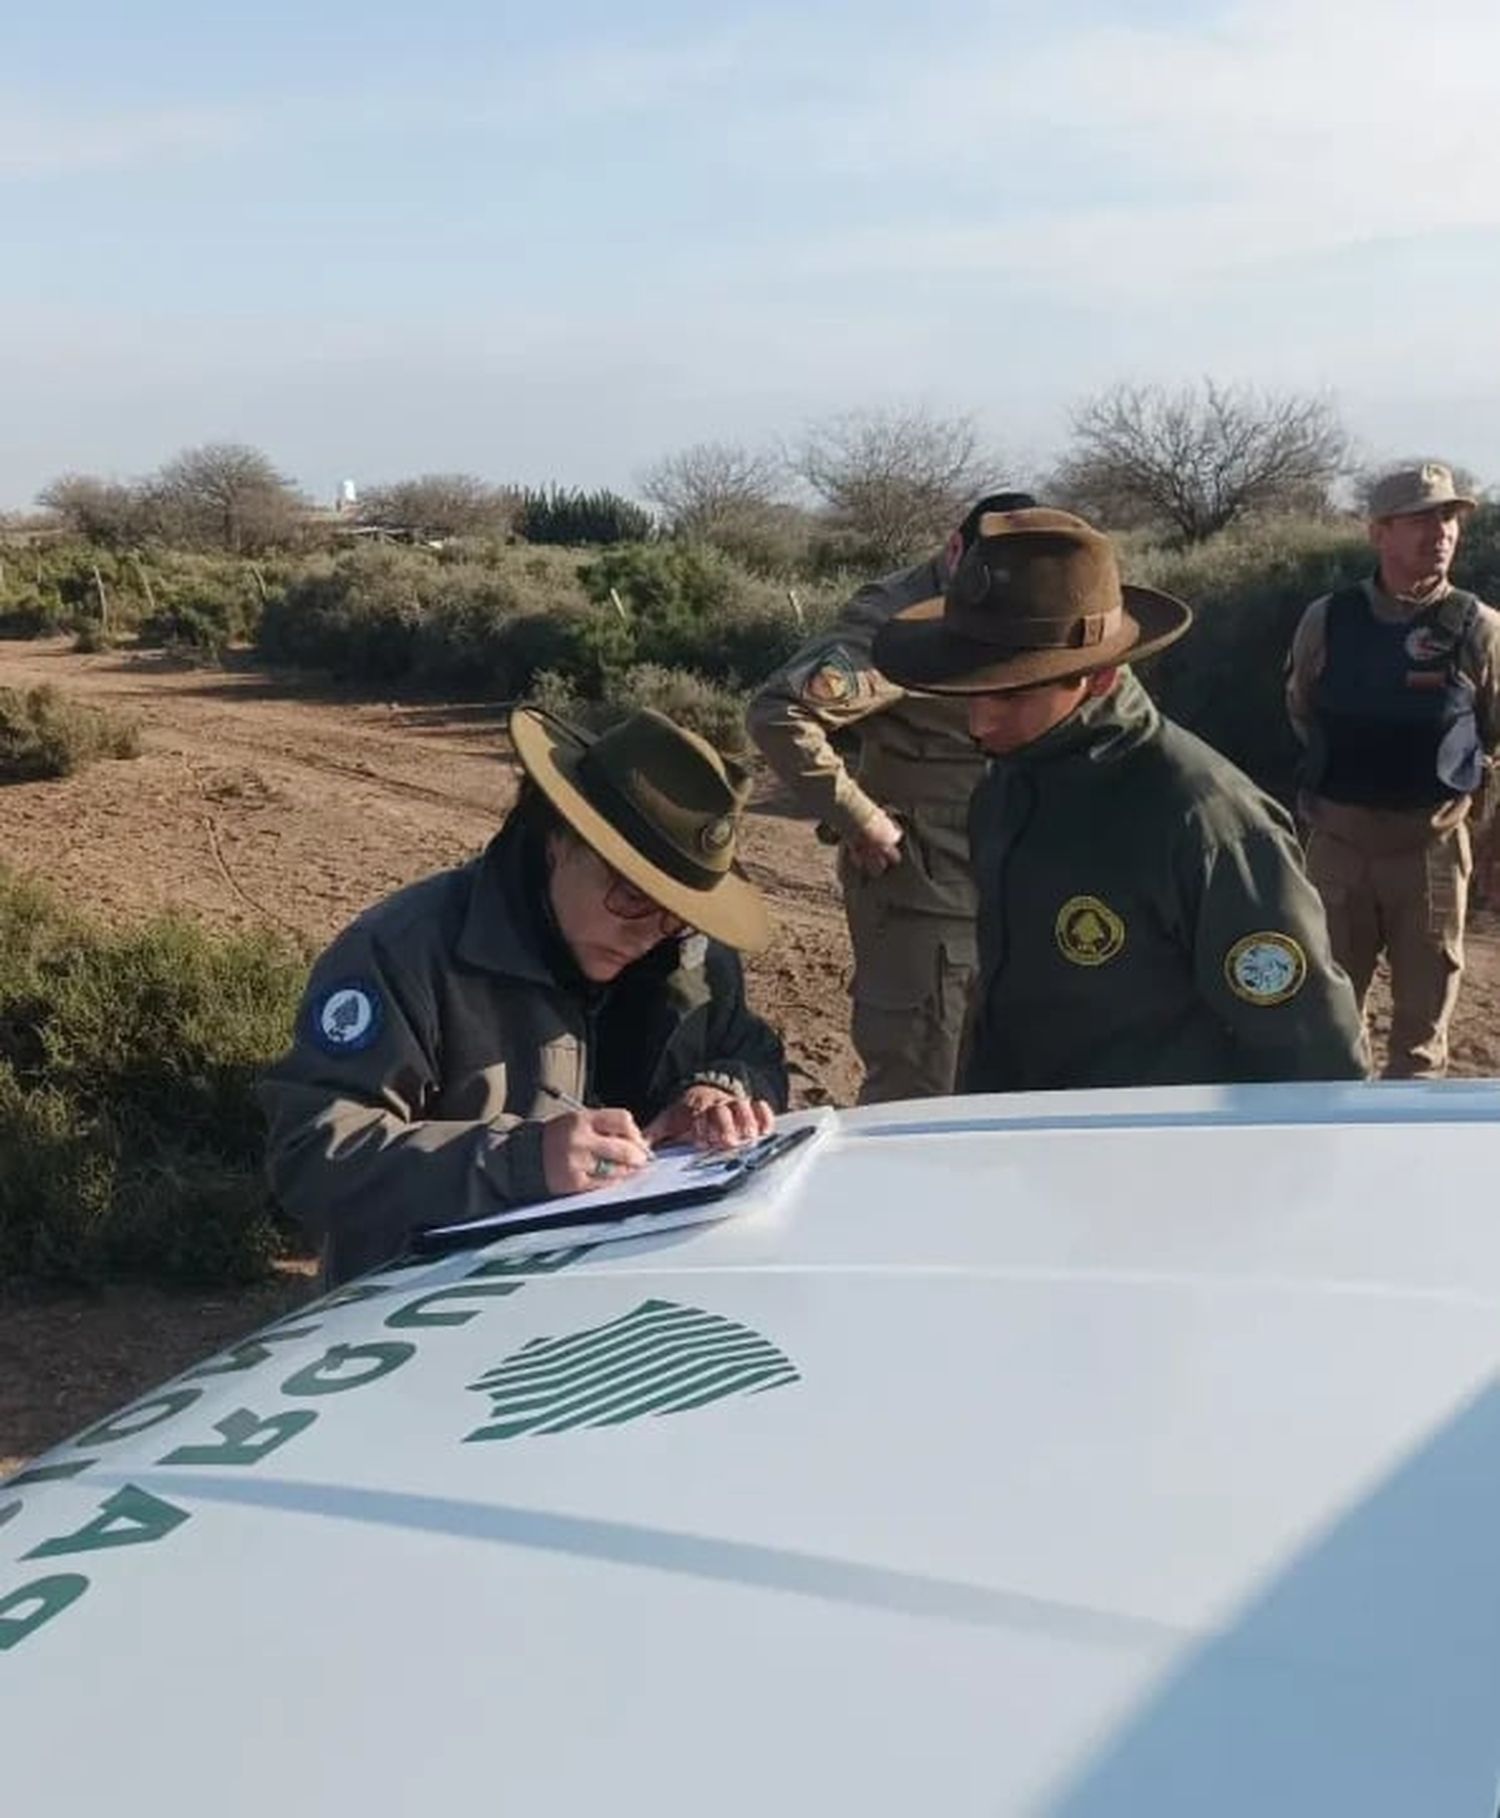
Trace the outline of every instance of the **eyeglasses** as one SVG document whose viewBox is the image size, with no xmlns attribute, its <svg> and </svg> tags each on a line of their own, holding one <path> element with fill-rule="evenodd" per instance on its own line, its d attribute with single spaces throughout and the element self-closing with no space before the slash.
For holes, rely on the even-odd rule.
<svg viewBox="0 0 1500 1818">
<path fill-rule="evenodd" d="M 618 919 L 629 922 L 642 921 L 652 916 L 657 917 L 664 936 L 673 937 L 685 933 L 689 926 L 686 921 L 664 908 L 601 859 L 608 880 L 604 897 L 605 907 Z"/>
</svg>

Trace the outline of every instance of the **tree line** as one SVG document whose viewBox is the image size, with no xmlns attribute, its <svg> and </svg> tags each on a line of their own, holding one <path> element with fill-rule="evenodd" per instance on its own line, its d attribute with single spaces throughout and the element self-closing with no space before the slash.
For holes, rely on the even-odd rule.
<svg viewBox="0 0 1500 1818">
<path fill-rule="evenodd" d="M 852 411 L 814 424 L 792 441 L 761 448 L 730 442 L 702 442 L 664 456 L 636 478 L 642 504 L 612 492 L 497 485 L 467 473 L 430 473 L 371 486 L 345 518 L 351 527 L 424 541 L 470 537 L 574 545 L 646 541 L 659 534 L 712 543 L 757 572 L 774 574 L 894 565 L 940 541 L 971 499 L 988 490 L 1017 486 L 1116 530 L 1141 532 L 1151 540 L 1188 548 L 1248 519 L 1283 514 L 1330 516 L 1360 499 L 1376 470 L 1361 470 L 1332 402 L 1321 397 L 1226 386 L 1209 379 L 1191 386 L 1118 385 L 1084 400 L 1074 412 L 1063 457 L 1042 473 L 1024 473 L 985 443 L 973 415 L 944 415 L 924 407 Z M 143 481 L 121 482 L 76 472 L 57 477 L 37 499 L 56 523 L 110 549 L 124 550 L 152 544 L 246 555 L 312 541 L 329 523 L 261 451 L 234 442 L 184 450 Z"/>
</svg>

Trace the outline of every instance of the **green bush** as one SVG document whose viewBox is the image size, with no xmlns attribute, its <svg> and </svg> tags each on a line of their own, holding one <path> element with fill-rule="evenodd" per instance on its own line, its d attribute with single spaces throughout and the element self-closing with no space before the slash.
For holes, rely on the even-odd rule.
<svg viewBox="0 0 1500 1818">
<path fill-rule="evenodd" d="M 408 675 L 413 669 L 423 608 L 419 588 L 432 567 L 419 554 L 388 547 L 366 547 L 309 565 L 266 605 L 261 617 L 256 648 L 268 660 L 325 670 L 342 677 L 388 682 Z"/>
<path fill-rule="evenodd" d="M 695 731 L 728 756 L 740 757 L 748 750 L 744 696 L 685 670 L 645 664 L 632 666 L 610 679 L 602 696 L 584 696 L 569 678 L 552 669 L 537 674 L 530 695 L 530 702 L 572 724 L 597 732 L 641 708 L 651 707 Z"/>
<path fill-rule="evenodd" d="M 522 491 L 516 529 L 528 543 L 574 546 L 607 545 L 647 540 L 656 528 L 650 512 L 609 490 L 590 492 L 554 487 Z"/>
<path fill-rule="evenodd" d="M 1488 503 L 1480 506 L 1465 527 L 1452 575 L 1456 584 L 1477 593 L 1490 605 L 1500 605 L 1500 503 Z"/>
<path fill-rule="evenodd" d="M 254 1077 L 288 1042 L 306 968 L 298 957 L 269 934 L 216 938 L 189 923 L 166 917 L 117 934 L 75 918 L 44 888 L 0 871 L 0 1274 L 86 1283 L 122 1273 L 173 1282 L 227 1283 L 262 1275 L 285 1242 L 260 1177 L 261 1126 L 251 1093 Z"/>
<path fill-rule="evenodd" d="M 87 707 L 65 696 L 49 684 L 22 691 L 0 688 L 0 782 L 17 782 L 65 777 L 88 763 L 101 758 L 131 758 L 141 754 L 141 731 L 137 722 L 113 712 Z"/>
<path fill-rule="evenodd" d="M 105 615 L 101 613 L 96 573 L 105 590 L 108 638 L 139 630 L 145 642 L 210 653 L 253 636 L 268 578 L 292 566 L 289 562 L 254 565 L 241 558 L 158 548 L 123 550 L 66 539 L 35 549 L 7 550 L 4 560 L 13 599 L 0 593 L 0 636 L 34 637 L 92 626 L 96 637 L 105 634 Z"/>
<path fill-rule="evenodd" d="M 28 640 L 54 635 L 68 628 L 74 616 L 55 594 L 29 596 L 0 607 L 0 639 Z"/>
<path fill-rule="evenodd" d="M 1288 724 L 1284 703 L 1285 666 L 1292 635 L 1305 607 L 1316 597 L 1370 573 L 1371 555 L 1361 525 L 1285 518 L 1231 530 L 1183 551 L 1124 545 L 1123 560 L 1126 579 L 1176 594 L 1195 609 L 1195 623 L 1185 638 L 1142 668 L 1143 678 L 1166 712 L 1214 745 L 1268 789 L 1288 802 L 1294 794 L 1300 749 Z"/>
<path fill-rule="evenodd" d="M 586 688 L 599 693 L 627 668 L 639 663 L 690 670 L 731 690 L 759 682 L 793 653 L 807 634 L 797 622 L 783 588 L 748 574 L 719 550 L 703 543 L 673 541 L 612 549 L 579 569 L 580 580 L 592 599 L 604 603 L 617 594 L 626 611 L 624 625 L 594 628 L 595 645 L 609 639 L 609 657 L 584 679 Z M 828 603 L 814 598 L 815 617 L 823 616 Z"/>
<path fill-rule="evenodd" d="M 591 614 L 568 565 L 565 575 L 556 563 L 515 552 L 457 564 L 428 552 L 375 545 L 306 566 L 269 596 L 261 616 L 257 649 L 269 661 L 322 669 L 344 678 L 385 683 L 407 680 L 423 686 L 469 689 L 499 697 L 523 693 L 539 668 L 579 666 Z"/>
<path fill-rule="evenodd" d="M 73 649 L 80 654 L 96 654 L 117 648 L 121 639 L 97 620 L 80 620 L 77 625 L 74 637 Z"/>
<path fill-rule="evenodd" d="M 678 535 L 711 545 L 752 574 L 785 581 L 814 571 L 812 554 L 815 521 L 810 514 L 794 506 L 770 502 L 745 502 L 700 515 L 688 525 L 678 525 Z"/>
<path fill-rule="evenodd" d="M 263 570 L 239 558 L 167 552 L 154 554 L 150 561 L 133 559 L 128 571 L 136 589 L 120 609 L 137 615 L 139 642 L 210 662 L 219 662 L 230 645 L 251 641 L 257 633 L 266 585 Z"/>
</svg>

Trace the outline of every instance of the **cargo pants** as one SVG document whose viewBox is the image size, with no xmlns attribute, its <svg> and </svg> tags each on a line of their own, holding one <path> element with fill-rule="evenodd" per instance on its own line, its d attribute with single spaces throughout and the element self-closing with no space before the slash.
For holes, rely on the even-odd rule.
<svg viewBox="0 0 1500 1818">
<path fill-rule="evenodd" d="M 1464 822 L 1412 838 L 1409 820 L 1380 837 L 1372 814 L 1372 838 L 1355 840 L 1314 826 L 1307 845 L 1307 869 L 1324 902 L 1334 957 L 1347 973 L 1362 1006 L 1378 959 L 1384 950 L 1390 967 L 1393 1007 L 1386 1078 L 1435 1078 L 1447 1073 L 1449 1027 L 1457 1002 L 1463 969 L 1466 904 L 1472 861 L 1470 831 Z"/>
<path fill-rule="evenodd" d="M 870 1104 L 951 1094 L 955 1088 L 960 1047 L 977 969 L 975 922 L 971 913 L 947 916 L 927 908 L 936 898 L 967 907 L 974 886 L 967 866 L 966 805 L 946 805 L 920 818 L 903 816 L 903 852 L 900 864 L 878 877 L 867 877 L 841 856 L 840 875 L 855 965 L 851 988 L 851 1040 L 865 1071 L 857 1102 Z"/>
</svg>

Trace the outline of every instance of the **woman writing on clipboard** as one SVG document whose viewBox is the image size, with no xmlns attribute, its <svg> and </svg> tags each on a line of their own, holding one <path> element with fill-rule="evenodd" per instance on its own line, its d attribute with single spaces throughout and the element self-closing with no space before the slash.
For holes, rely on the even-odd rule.
<svg viewBox="0 0 1500 1818">
<path fill-rule="evenodd" d="M 766 1135 L 788 1096 L 781 1040 L 746 1004 L 738 952 L 765 946 L 770 928 L 760 894 L 732 868 L 746 784 L 705 741 L 648 709 L 593 738 L 536 709 L 514 711 L 510 733 L 525 775 L 518 804 L 480 858 L 407 887 L 363 913 L 315 963 L 290 1050 L 261 1083 L 269 1123 L 268 1164 L 273 1191 L 320 1245 L 329 1286 L 396 1256 L 414 1228 L 596 1187 L 646 1164 L 652 1143 L 688 1140 L 703 1148 L 730 1147 Z"/>
</svg>

